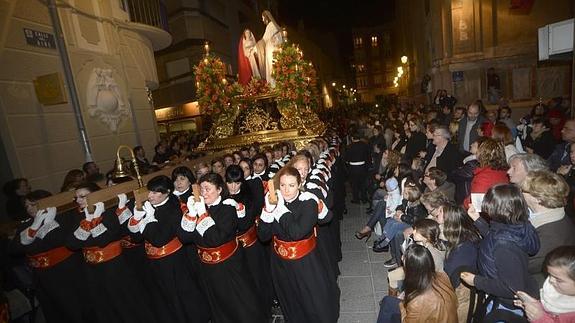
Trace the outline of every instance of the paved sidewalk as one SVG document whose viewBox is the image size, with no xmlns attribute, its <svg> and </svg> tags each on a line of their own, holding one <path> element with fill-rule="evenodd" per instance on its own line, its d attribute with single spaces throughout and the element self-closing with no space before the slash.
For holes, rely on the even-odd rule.
<svg viewBox="0 0 575 323">
<path fill-rule="evenodd" d="M 338 281 L 341 290 L 340 311 L 339 323 L 372 323 L 376 322 L 379 306 L 379 302 L 387 293 L 388 288 L 387 277 L 387 271 L 383 266 L 383 262 L 389 258 L 389 253 L 375 253 L 371 250 L 373 242 L 377 237 L 374 233 L 366 245 L 365 240 L 360 241 L 355 238 L 355 231 L 363 227 L 369 217 L 366 213 L 367 204 L 351 204 L 348 196 L 347 203 L 348 212 L 341 224 L 342 250 L 343 258 L 340 264 L 341 275 Z"/>
</svg>

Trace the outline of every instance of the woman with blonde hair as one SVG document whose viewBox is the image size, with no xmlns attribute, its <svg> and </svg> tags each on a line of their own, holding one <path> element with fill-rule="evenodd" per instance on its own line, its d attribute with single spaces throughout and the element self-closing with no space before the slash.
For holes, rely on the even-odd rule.
<svg viewBox="0 0 575 323">
<path fill-rule="evenodd" d="M 537 253 L 529 258 L 528 270 L 530 275 L 536 280 L 540 287 L 542 287 L 545 277 L 543 270 L 543 262 L 546 254 L 557 247 L 564 245 L 575 245 L 575 226 L 572 220 L 565 214 L 566 199 L 569 193 L 569 186 L 560 175 L 547 171 L 534 171 L 528 173 L 526 179 L 522 182 L 521 187 L 523 195 L 531 212 L 529 220 L 534 227 L 539 237 L 540 243 L 540 248 Z"/>
<path fill-rule="evenodd" d="M 466 209 L 471 201 L 471 196 L 474 194 L 485 194 L 489 188 L 496 184 L 508 183 L 509 181 L 507 174 L 508 165 L 505 156 L 505 151 L 503 145 L 499 142 L 493 139 L 487 139 L 478 146 L 477 153 L 477 159 L 479 162 L 479 166 L 474 170 L 474 174 L 470 188 L 470 195 L 465 199 L 464 204 Z"/>
</svg>

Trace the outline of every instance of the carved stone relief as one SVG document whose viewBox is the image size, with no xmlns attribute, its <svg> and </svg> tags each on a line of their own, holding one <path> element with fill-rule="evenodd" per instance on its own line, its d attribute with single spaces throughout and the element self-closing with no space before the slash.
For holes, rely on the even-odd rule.
<svg viewBox="0 0 575 323">
<path fill-rule="evenodd" d="M 124 120 L 129 118 L 129 108 L 127 102 L 123 96 L 117 83 L 114 78 L 112 69 L 94 68 L 93 69 L 88 81 L 86 94 L 89 117 L 96 118 L 102 123 L 107 126 L 110 131 L 117 133 L 120 123 Z"/>
</svg>

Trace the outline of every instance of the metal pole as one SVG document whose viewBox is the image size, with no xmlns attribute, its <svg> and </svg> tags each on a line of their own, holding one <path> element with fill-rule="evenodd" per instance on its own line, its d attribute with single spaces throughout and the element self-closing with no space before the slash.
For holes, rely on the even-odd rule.
<svg viewBox="0 0 575 323">
<path fill-rule="evenodd" d="M 57 8 L 54 0 L 48 0 L 47 3 L 54 31 L 56 44 L 61 60 L 66 82 L 68 86 L 71 103 L 74 110 L 74 113 L 81 141 L 82 146 L 84 150 L 86 162 L 93 161 L 92 153 L 88 139 L 83 119 L 80 105 L 72 71 L 70 60 L 68 55 L 63 33 Z"/>
</svg>

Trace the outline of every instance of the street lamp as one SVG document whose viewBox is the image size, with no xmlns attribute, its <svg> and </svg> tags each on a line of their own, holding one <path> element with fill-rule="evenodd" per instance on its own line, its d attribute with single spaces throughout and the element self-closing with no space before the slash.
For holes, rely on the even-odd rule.
<svg viewBox="0 0 575 323">
<path fill-rule="evenodd" d="M 336 86 L 336 82 L 332 82 L 332 86 L 335 87 Z"/>
<path fill-rule="evenodd" d="M 402 64 L 406 64 L 408 61 L 408 57 L 404 55 L 404 56 L 401 57 L 401 62 Z"/>
</svg>

